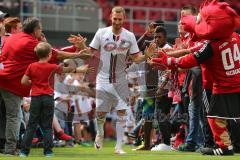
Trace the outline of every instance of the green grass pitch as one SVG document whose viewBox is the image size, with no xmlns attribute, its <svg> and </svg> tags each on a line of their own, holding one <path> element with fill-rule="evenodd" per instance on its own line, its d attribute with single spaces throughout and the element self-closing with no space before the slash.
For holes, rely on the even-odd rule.
<svg viewBox="0 0 240 160">
<path fill-rule="evenodd" d="M 42 153 L 43 152 L 42 148 L 35 149 L 35 148 L 32 149 L 30 154 L 29 157 L 25 158 L 15 157 L 6 156 L 2 154 L 0 154 L 0 160 L 17 160 L 19 159 L 36 160 L 50 159 L 55 160 L 239 160 L 240 158 L 240 154 L 236 154 L 233 156 L 227 156 L 222 157 L 218 156 L 204 156 L 198 153 L 184 152 L 171 151 L 167 152 L 162 152 L 140 151 L 132 151 L 133 146 L 124 146 L 124 150 L 128 153 L 125 155 L 117 155 L 113 153 L 114 151 L 114 143 L 113 141 L 109 141 L 104 143 L 104 147 L 101 151 L 97 151 L 92 147 L 82 147 L 78 145 L 72 148 L 55 148 L 53 149 L 54 153 L 54 156 L 50 158 L 45 158 Z"/>
</svg>

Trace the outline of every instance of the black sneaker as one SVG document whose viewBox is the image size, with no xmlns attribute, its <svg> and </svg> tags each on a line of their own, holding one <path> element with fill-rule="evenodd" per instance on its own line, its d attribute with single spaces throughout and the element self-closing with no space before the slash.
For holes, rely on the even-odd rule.
<svg viewBox="0 0 240 160">
<path fill-rule="evenodd" d="M 208 155 L 223 156 L 229 156 L 234 155 L 233 147 L 231 146 L 229 146 L 229 147 L 225 149 L 219 148 L 213 149 L 215 148 L 201 148 L 200 151 L 203 155 Z"/>
</svg>

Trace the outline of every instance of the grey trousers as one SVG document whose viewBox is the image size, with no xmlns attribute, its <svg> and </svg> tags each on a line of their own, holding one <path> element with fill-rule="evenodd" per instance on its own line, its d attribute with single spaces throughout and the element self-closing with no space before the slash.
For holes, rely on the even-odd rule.
<svg viewBox="0 0 240 160">
<path fill-rule="evenodd" d="M 8 153 L 15 151 L 18 137 L 19 132 L 20 128 L 20 124 L 22 116 L 21 115 L 20 110 L 22 102 L 22 97 L 20 97 L 14 94 L 3 89 L 0 89 L 0 93 L 3 101 L 4 101 L 5 105 L 5 110 L 6 112 L 5 114 L 6 124 L 1 124 L 0 127 L 0 138 L 6 139 L 5 146 L 5 152 Z M 0 120 L 4 119 L 4 117 L 1 117 Z M 0 106 L 0 107 L 4 107 L 4 106 Z M 3 109 L 0 110 L 1 112 Z"/>
</svg>

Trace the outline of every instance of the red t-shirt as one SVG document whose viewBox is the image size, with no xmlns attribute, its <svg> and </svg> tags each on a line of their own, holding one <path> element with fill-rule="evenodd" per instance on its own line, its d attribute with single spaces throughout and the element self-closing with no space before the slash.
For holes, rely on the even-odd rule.
<svg viewBox="0 0 240 160">
<path fill-rule="evenodd" d="M 15 34 L 13 34 L 7 38 L 4 44 L 2 49 L 2 53 L 7 55 L 7 59 L 3 60 L 4 69 L 0 70 L 0 88 L 4 89 L 17 95 L 20 96 L 24 97 L 25 96 L 29 96 L 29 92 L 31 88 L 29 86 L 25 86 L 21 84 L 21 79 L 25 72 L 29 64 L 36 62 L 39 60 L 34 51 L 34 49 L 39 42 L 38 40 L 31 35 L 23 32 Z M 55 61 L 56 63 L 56 52 L 54 52 L 52 58 L 51 62 Z"/>
<path fill-rule="evenodd" d="M 192 39 L 190 34 L 188 33 L 184 35 L 180 35 L 180 37 L 175 39 L 175 45 L 172 47 L 175 49 L 184 49 L 189 48 L 193 46 L 194 46 L 194 42 L 191 41 Z M 179 73 L 178 76 L 179 86 L 182 87 L 187 74 L 187 71 L 183 71 Z"/>
<path fill-rule="evenodd" d="M 31 96 L 35 96 L 47 94 L 53 94 L 54 90 L 53 89 L 50 85 L 49 83 L 50 81 L 50 77 L 54 78 L 54 73 L 60 73 L 62 72 L 62 68 L 59 66 L 55 64 L 51 64 L 47 62 L 41 62 L 43 63 L 37 62 L 33 62 L 35 63 L 30 64 L 27 69 L 25 73 L 26 76 L 28 76 L 32 83 L 31 90 Z"/>
</svg>

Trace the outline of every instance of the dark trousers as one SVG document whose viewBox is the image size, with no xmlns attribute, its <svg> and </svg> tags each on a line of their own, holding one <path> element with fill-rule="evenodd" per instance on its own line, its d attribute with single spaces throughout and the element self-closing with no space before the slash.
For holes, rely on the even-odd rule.
<svg viewBox="0 0 240 160">
<path fill-rule="evenodd" d="M 47 95 L 41 95 L 39 96 L 34 96 L 31 98 L 30 111 L 30 115 L 28 124 L 22 141 L 21 147 L 21 151 L 27 154 L 29 153 L 33 137 L 33 136 L 39 124 L 43 132 L 44 151 L 44 155 L 47 152 L 52 151 L 53 143 L 53 132 L 52 125 L 54 110 L 54 101 L 53 96 Z"/>
<path fill-rule="evenodd" d="M 8 154 L 12 154 L 15 152 L 16 148 L 16 146 L 19 134 L 20 124 L 22 118 L 20 110 L 22 102 L 22 97 L 20 97 L 11 92 L 8 91 L 0 88 L 1 101 L 0 118 L 0 135 L 1 141 L 0 139 L 1 146 L 2 148 L 5 141 L 4 150 L 4 152 Z"/>
<path fill-rule="evenodd" d="M 2 97 L 0 93 L 0 126 L 2 126 L 1 130 L 2 128 L 2 131 L 0 133 L 0 150 L 1 150 L 3 151 L 6 139 L 5 140 L 5 135 L 6 119 L 6 111 L 4 102 Z"/>
<path fill-rule="evenodd" d="M 158 128 L 162 136 L 162 143 L 167 144 L 165 145 L 170 145 L 171 132 L 171 128 L 170 117 L 170 111 L 172 103 L 172 99 L 171 99 L 166 96 L 162 96 L 162 97 L 156 99 L 155 104 L 155 112 L 154 117 L 155 115 L 155 120 L 157 120 L 158 124 Z"/>
<path fill-rule="evenodd" d="M 207 97 L 207 103 L 204 103 L 205 108 L 204 115 L 204 123 L 205 133 L 204 138 L 205 142 L 204 143 L 204 147 L 213 148 L 215 146 L 215 142 L 214 141 L 212 132 L 207 119 L 206 114 L 207 116 L 207 112 L 209 109 L 209 105 L 212 93 L 212 91 L 208 89 L 206 89 L 203 91 L 207 94 L 204 95 L 203 93 L 203 100 L 205 100 Z M 206 98 L 205 97 L 206 95 Z"/>
</svg>

